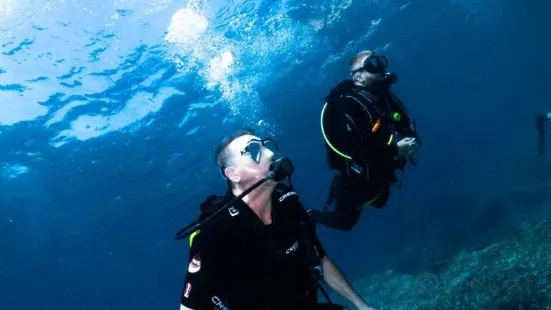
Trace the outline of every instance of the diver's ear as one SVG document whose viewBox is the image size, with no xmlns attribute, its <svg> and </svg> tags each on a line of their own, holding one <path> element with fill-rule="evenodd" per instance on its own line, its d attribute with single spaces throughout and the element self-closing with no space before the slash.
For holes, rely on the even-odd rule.
<svg viewBox="0 0 551 310">
<path fill-rule="evenodd" d="M 235 183 L 239 182 L 240 178 L 239 174 L 237 172 L 236 168 L 232 166 L 225 168 L 224 171 L 225 176 L 230 180 Z"/>
</svg>

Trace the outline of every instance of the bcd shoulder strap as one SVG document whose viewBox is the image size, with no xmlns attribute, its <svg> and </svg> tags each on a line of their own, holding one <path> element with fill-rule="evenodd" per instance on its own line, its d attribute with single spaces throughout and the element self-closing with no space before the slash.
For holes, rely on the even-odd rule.
<svg viewBox="0 0 551 310">
<path fill-rule="evenodd" d="M 204 202 L 200 204 L 200 210 L 199 221 L 201 221 L 217 211 L 220 208 L 225 205 L 225 203 L 229 202 L 230 199 L 228 199 L 227 195 L 219 196 L 215 194 L 212 194 L 208 196 Z"/>
</svg>

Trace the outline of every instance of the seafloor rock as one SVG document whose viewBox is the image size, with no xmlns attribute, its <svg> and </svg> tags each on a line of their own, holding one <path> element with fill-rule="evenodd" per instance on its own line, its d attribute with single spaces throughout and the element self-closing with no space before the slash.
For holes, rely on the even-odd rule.
<svg viewBox="0 0 551 310">
<path fill-rule="evenodd" d="M 551 309 L 551 221 L 544 221 L 524 225 L 524 227 L 502 241 L 473 252 L 462 252 L 450 260 L 436 263 L 430 269 L 415 275 L 405 275 L 392 270 L 360 280 L 354 285 L 371 305 L 378 309 L 439 310 L 463 309 L 468 310 Z"/>
</svg>

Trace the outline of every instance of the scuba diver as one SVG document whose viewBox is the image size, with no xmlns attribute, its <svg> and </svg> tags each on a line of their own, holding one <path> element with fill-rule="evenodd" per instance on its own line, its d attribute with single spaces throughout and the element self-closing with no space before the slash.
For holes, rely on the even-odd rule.
<svg viewBox="0 0 551 310">
<path fill-rule="evenodd" d="M 538 132 L 538 155 L 542 155 L 545 153 L 545 149 L 546 141 L 545 143 L 546 135 L 544 125 L 544 123 L 551 120 L 551 112 L 546 114 L 540 113 L 536 114 L 535 120 L 536 122 L 536 128 Z"/>
<path fill-rule="evenodd" d="M 228 185 L 226 195 L 211 195 L 200 205 L 201 213 L 198 220 L 180 230 L 176 236 L 177 241 L 190 236 L 189 263 L 184 286 L 181 295 L 181 309 L 256 309 L 285 310 L 289 309 L 334 310 L 347 308 L 333 303 L 318 281 L 323 280 L 358 309 L 375 310 L 366 304 L 327 255 L 304 208 L 289 180 L 294 168 L 288 158 L 278 156 L 278 148 L 274 140 L 257 138 L 251 130 L 243 130 L 223 140 L 216 150 L 216 162 Z M 318 303 L 318 289 L 325 295 L 328 303 Z M 287 179 L 288 186 L 282 182 Z"/>
<path fill-rule="evenodd" d="M 381 208 L 385 206 L 389 198 L 391 185 L 396 184 L 398 180 L 396 175 L 397 169 L 403 172 L 406 163 L 417 164 L 413 156 L 422 143 L 416 132 L 415 122 L 402 103 L 389 88 L 397 81 L 397 74 L 386 71 L 388 62 L 385 56 L 379 56 L 368 50 L 359 53 L 352 57 L 349 66 L 351 79 L 342 81 L 329 92 L 321 113 L 321 130 L 324 137 L 329 168 L 338 172 L 333 179 L 324 211 L 313 209 L 307 210 L 313 222 L 344 231 L 350 231 L 356 224 L 364 208 L 370 206 Z M 334 210 L 328 210 L 334 200 Z"/>
</svg>

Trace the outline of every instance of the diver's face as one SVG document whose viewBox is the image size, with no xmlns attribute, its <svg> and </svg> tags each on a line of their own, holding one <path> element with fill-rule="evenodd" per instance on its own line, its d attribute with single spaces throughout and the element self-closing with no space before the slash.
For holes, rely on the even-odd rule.
<svg viewBox="0 0 551 310">
<path fill-rule="evenodd" d="M 258 137 L 249 135 L 245 135 L 237 138 L 228 145 L 228 149 L 232 157 L 232 165 L 224 170 L 230 180 L 236 183 L 246 183 L 255 182 L 266 176 L 269 172 L 270 166 L 273 160 L 274 155 L 273 151 L 257 142 L 262 140 Z"/>
</svg>

